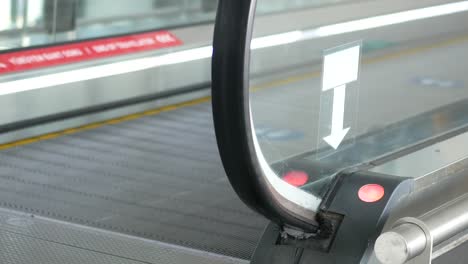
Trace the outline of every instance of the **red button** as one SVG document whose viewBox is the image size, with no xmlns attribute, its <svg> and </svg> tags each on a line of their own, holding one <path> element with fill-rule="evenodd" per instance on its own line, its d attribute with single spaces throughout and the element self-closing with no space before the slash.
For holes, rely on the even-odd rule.
<svg viewBox="0 0 468 264">
<path fill-rule="evenodd" d="M 364 202 L 371 203 L 376 202 L 382 199 L 385 193 L 384 187 L 378 184 L 368 184 L 361 187 L 358 192 L 359 199 Z"/>
<path fill-rule="evenodd" d="M 290 171 L 283 175 L 282 179 L 288 183 L 294 186 L 298 187 L 302 186 L 308 182 L 309 177 L 307 173 L 303 171 Z"/>
</svg>

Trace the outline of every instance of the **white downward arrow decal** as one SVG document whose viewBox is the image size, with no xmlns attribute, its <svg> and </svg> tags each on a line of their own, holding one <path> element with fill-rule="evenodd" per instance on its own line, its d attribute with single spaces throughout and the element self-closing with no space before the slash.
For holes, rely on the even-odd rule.
<svg viewBox="0 0 468 264">
<path fill-rule="evenodd" d="M 344 124 L 346 90 L 346 84 L 357 80 L 358 76 L 360 50 L 360 46 L 354 46 L 340 51 L 329 54 L 324 57 L 323 85 L 322 90 L 327 91 L 332 89 L 334 91 L 333 100 L 333 105 L 331 127 L 331 131 L 330 135 L 323 138 L 329 145 L 335 149 L 337 149 L 340 145 L 351 128 L 343 128 Z"/>
<path fill-rule="evenodd" d="M 333 106 L 332 121 L 331 134 L 323 139 L 327 142 L 327 143 L 335 149 L 337 149 L 350 129 L 350 128 L 343 129 L 345 106 L 346 86 L 342 85 L 335 88 L 334 89 Z"/>
</svg>

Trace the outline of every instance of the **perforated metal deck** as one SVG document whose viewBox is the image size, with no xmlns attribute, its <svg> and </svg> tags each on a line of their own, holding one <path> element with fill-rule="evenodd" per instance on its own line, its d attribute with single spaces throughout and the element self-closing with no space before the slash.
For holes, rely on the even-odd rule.
<svg viewBox="0 0 468 264">
<path fill-rule="evenodd" d="M 212 124 L 211 107 L 207 103 L 101 127 L 5 150 L 0 153 L 0 206 L 33 214 L 163 242 L 242 259 L 249 259 L 267 221 L 255 214 L 240 201 L 232 190 L 222 167 L 217 150 Z"/>
<path fill-rule="evenodd" d="M 219 255 L 168 244 L 107 231 L 68 223 L 31 215 L 0 209 L 0 260 L 2 264 L 61 264 L 65 263 L 76 264 L 92 263 L 97 264 L 143 264 L 181 264 L 185 263 L 202 264 L 247 264 L 249 261 Z"/>
</svg>

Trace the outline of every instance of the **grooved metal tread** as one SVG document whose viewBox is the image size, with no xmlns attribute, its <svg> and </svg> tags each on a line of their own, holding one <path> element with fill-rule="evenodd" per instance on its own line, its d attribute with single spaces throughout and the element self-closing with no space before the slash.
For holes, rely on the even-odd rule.
<svg viewBox="0 0 468 264">
<path fill-rule="evenodd" d="M 0 206 L 29 213 L 159 241 L 243 259 L 249 259 L 267 221 L 254 213 L 241 202 L 231 188 L 222 167 L 216 145 L 212 123 L 211 109 L 209 103 L 204 103 L 134 120 L 119 123 L 5 150 L 0 153 Z"/>
<path fill-rule="evenodd" d="M 11 211 L 4 209 L 0 209 L 0 261 L 4 264 L 61 264 L 65 263 L 74 264 L 93 263 L 112 264 L 116 263 L 129 264 L 177 264 L 181 263 L 206 264 L 247 264 L 249 261 L 208 253 L 206 252 L 168 244 L 162 242 L 149 240 L 93 228 Z"/>
</svg>

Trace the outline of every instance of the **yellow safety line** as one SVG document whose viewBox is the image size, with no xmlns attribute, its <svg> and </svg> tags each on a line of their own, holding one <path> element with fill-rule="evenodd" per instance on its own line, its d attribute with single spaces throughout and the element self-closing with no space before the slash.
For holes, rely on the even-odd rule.
<svg viewBox="0 0 468 264">
<path fill-rule="evenodd" d="M 49 133 L 44 135 L 33 137 L 12 142 L 0 145 L 0 150 L 16 147 L 36 142 L 50 139 L 58 137 L 64 135 L 73 134 L 78 132 L 97 128 L 102 126 L 116 124 L 126 121 L 137 119 L 146 116 L 155 115 L 164 112 L 175 110 L 181 108 L 199 104 L 205 102 L 209 101 L 211 97 L 207 96 L 201 98 L 166 106 L 134 114 L 124 116 L 108 120 L 89 124 L 56 132 Z"/>
<path fill-rule="evenodd" d="M 3 144 L 0 144 L 0 150 L 16 147 L 58 137 L 64 135 L 73 134 L 78 132 L 97 128 L 102 126 L 116 124 L 126 121 L 133 120 L 146 116 L 156 115 L 163 112 L 172 111 L 178 109 L 203 103 L 208 101 L 212 98 L 209 96 L 200 98 L 162 107 L 134 114 L 124 116 L 104 121 L 89 124 L 73 128 L 63 130 L 25 139 Z M 363 63 L 365 64 L 374 63 L 417 53 L 461 42 L 468 40 L 468 35 L 455 38 L 437 43 L 398 52 L 392 54 L 384 55 L 375 58 L 365 59 Z M 253 87 L 250 91 L 259 91 L 265 89 L 289 84 L 316 77 L 320 76 L 320 71 L 316 71 L 287 78 L 281 80 L 277 80 Z"/>
</svg>

